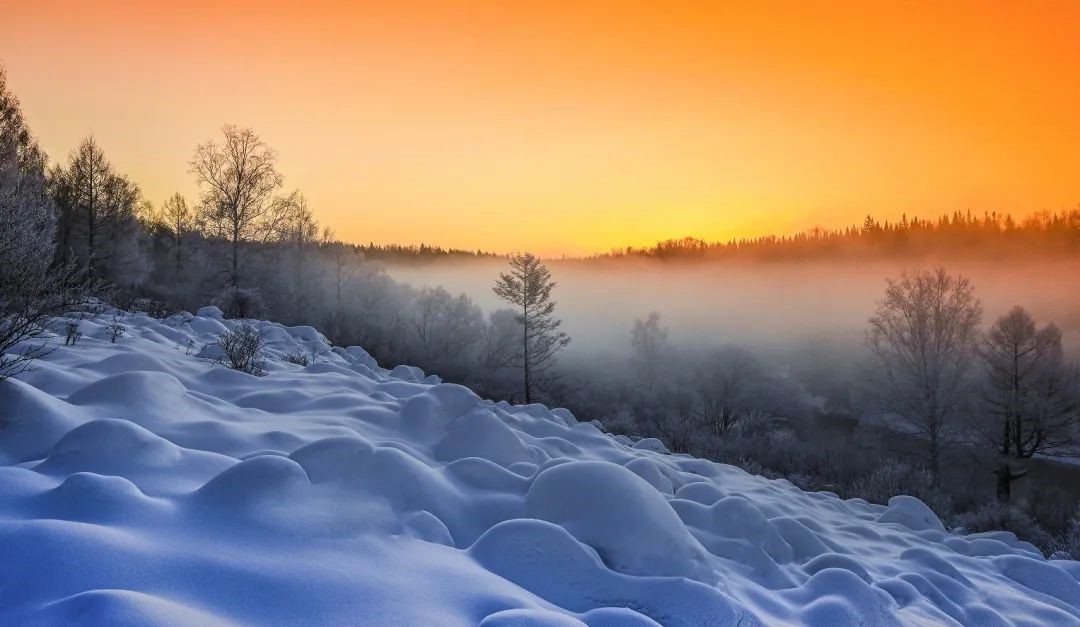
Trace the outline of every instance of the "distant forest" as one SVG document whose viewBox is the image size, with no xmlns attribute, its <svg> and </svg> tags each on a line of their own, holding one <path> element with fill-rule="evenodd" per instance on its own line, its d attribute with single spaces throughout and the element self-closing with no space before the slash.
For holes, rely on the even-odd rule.
<svg viewBox="0 0 1080 627">
<path fill-rule="evenodd" d="M 478 250 L 469 250 L 454 248 L 445 248 L 425 244 L 415 245 L 400 245 L 396 244 L 378 245 L 371 243 L 365 245 L 354 245 L 355 251 L 362 254 L 365 259 L 389 262 L 399 262 L 434 261 L 450 259 L 468 259 L 501 258 L 506 256 L 495 253 Z"/>
<path fill-rule="evenodd" d="M 720 242 L 710 242 L 691 237 L 662 241 L 649 248 L 627 247 L 591 257 L 597 259 L 648 258 L 666 260 L 777 260 L 913 258 L 998 258 L 1002 256 L 1049 257 L 1070 255 L 1080 252 L 1080 208 L 1058 212 L 1040 212 L 1019 221 L 1007 214 L 988 213 L 978 216 L 969 211 L 944 215 L 935 220 L 903 217 L 898 222 L 880 221 L 868 215 L 862 224 L 839 229 L 814 228 L 798 234 L 785 236 L 773 235 Z"/>
</svg>

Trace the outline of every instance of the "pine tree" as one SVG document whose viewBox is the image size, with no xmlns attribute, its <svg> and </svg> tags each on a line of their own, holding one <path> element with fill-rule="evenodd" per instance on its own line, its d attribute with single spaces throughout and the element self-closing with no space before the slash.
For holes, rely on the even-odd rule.
<svg viewBox="0 0 1080 627">
<path fill-rule="evenodd" d="M 521 327 L 521 351 L 516 357 L 516 365 L 522 367 L 525 403 L 531 403 L 536 377 L 552 367 L 554 355 L 570 342 L 570 337 L 560 329 L 562 321 L 554 317 L 556 303 L 551 300 L 551 293 L 556 284 L 546 266 L 535 256 L 528 252 L 510 257 L 510 272 L 501 273 L 493 289 L 494 293 L 520 310 L 516 318 Z"/>
</svg>

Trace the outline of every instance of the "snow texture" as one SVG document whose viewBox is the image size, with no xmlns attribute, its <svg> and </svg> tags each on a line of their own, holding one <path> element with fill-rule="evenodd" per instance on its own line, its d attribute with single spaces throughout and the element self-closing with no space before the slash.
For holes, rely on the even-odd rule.
<svg viewBox="0 0 1080 627">
<path fill-rule="evenodd" d="M 188 625 L 305 624 L 610 626 L 709 625 L 1080 624 L 1080 563 L 1048 560 L 1009 533 L 951 535 L 925 505 L 912 497 L 896 497 L 886 506 L 801 491 L 784 480 L 766 480 L 733 467 L 668 453 L 659 441 L 612 437 L 563 409 L 495 403 L 409 366 L 383 370 L 360 347 L 332 348 L 316 329 L 253 321 L 268 336 L 268 376 L 255 377 L 211 364 L 195 356 L 232 322 L 212 307 L 160 321 L 139 313 L 123 316 L 128 331 L 113 345 L 105 330 L 114 312 L 81 317 L 82 341 L 55 351 L 32 373 L 0 387 L 0 625 L 151 624 Z M 281 361 L 285 354 L 315 351 L 319 360 L 307 367 Z"/>
</svg>

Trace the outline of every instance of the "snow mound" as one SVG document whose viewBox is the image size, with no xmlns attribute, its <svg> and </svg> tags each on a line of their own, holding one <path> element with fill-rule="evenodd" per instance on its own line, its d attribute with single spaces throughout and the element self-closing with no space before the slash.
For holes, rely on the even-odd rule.
<svg viewBox="0 0 1080 627">
<path fill-rule="evenodd" d="M 560 525 L 580 541 L 594 548 L 602 559 L 612 570 L 635 575 L 677 576 L 711 583 L 715 578 L 705 550 L 689 532 L 662 494 L 641 478 L 623 467 L 604 461 L 575 461 L 547 468 L 535 478 L 526 496 L 525 507 L 528 516 Z"/>
<path fill-rule="evenodd" d="M 799 490 L 786 481 L 765 480 L 732 467 L 670 453 L 659 440 L 607 436 L 596 422 L 581 422 L 567 410 L 493 403 L 411 366 L 382 369 L 362 347 L 332 347 L 317 329 L 250 320 L 268 339 L 266 377 L 252 377 L 197 357 L 235 323 L 214 306 L 160 320 L 141 314 L 124 314 L 125 335 L 112 344 L 103 331 L 115 312 L 76 316 L 85 337 L 75 346 L 60 346 L 33 372 L 0 386 L 0 624 L 392 624 L 581 626 L 729 625 L 1080 624 L 1080 563 L 1048 560 L 1008 533 L 950 534 L 926 505 L 911 497 L 897 496 L 884 506 Z M 316 357 L 306 368 L 283 359 L 298 352 Z"/>
<path fill-rule="evenodd" d="M 926 504 L 914 497 L 902 495 L 890 498 L 887 510 L 878 518 L 878 522 L 885 523 L 895 523 L 903 525 L 915 531 L 930 530 L 944 532 L 945 528 L 942 522 Z"/>
</svg>

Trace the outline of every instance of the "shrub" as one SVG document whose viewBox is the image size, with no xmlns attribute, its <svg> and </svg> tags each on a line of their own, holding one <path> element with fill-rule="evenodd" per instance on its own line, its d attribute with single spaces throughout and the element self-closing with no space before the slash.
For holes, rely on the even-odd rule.
<svg viewBox="0 0 1080 627">
<path fill-rule="evenodd" d="M 261 295 L 257 290 L 248 288 L 227 287 L 215 297 L 213 304 L 219 307 L 228 318 L 253 318 L 263 316 L 266 311 L 266 307 Z"/>
<path fill-rule="evenodd" d="M 885 504 L 895 495 L 909 495 L 920 499 L 940 517 L 946 519 L 952 514 L 953 505 L 951 497 L 934 485 L 932 474 L 928 469 L 894 458 L 884 458 L 878 466 L 867 476 L 854 482 L 849 489 L 852 494 L 871 502 Z"/>
<path fill-rule="evenodd" d="M 168 301 L 146 297 L 139 297 L 131 300 L 125 304 L 121 303 L 125 309 L 135 312 L 144 312 L 154 319 L 165 319 L 181 311 L 180 307 Z"/>
<path fill-rule="evenodd" d="M 953 521 L 970 533 L 1004 530 L 1011 532 L 1021 539 L 1033 544 L 1045 553 L 1052 553 L 1056 544 L 1052 536 L 1048 533 L 1029 515 L 1020 509 L 995 499 L 974 510 L 956 516 Z"/>
<path fill-rule="evenodd" d="M 1056 546 L 1057 551 L 1056 557 L 1064 559 L 1080 560 L 1080 506 L 1074 512 L 1065 531 Z"/>
<path fill-rule="evenodd" d="M 68 321 L 65 326 L 65 345 L 75 345 L 82 335 L 78 323 Z"/>
<path fill-rule="evenodd" d="M 266 342 L 266 333 L 247 322 L 240 322 L 232 329 L 224 331 L 218 336 L 218 340 L 213 346 L 220 349 L 220 353 L 210 358 L 213 362 L 221 364 L 236 370 L 257 376 L 265 375 L 265 360 L 264 350 Z"/>
<path fill-rule="evenodd" d="M 111 343 L 115 343 L 118 338 L 122 336 L 126 329 L 124 325 L 121 323 L 119 318 L 114 317 L 110 323 L 106 328 Z"/>
<path fill-rule="evenodd" d="M 308 366 L 312 363 L 308 354 L 298 351 L 294 353 L 286 353 L 283 357 L 283 361 L 302 366 Z"/>
</svg>

